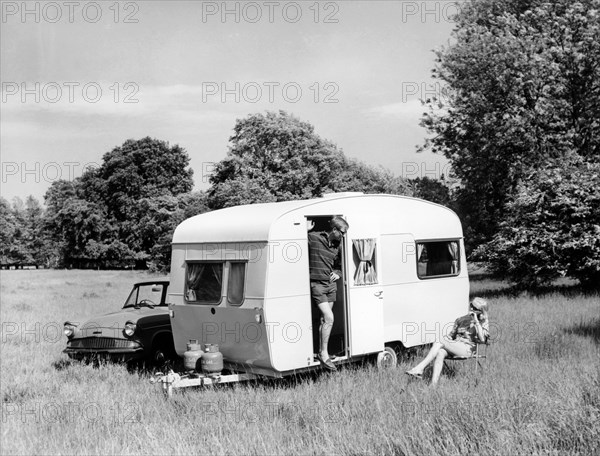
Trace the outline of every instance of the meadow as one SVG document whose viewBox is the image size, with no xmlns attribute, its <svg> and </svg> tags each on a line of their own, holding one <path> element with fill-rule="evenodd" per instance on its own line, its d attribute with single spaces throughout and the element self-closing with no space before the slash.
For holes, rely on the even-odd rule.
<svg viewBox="0 0 600 456">
<path fill-rule="evenodd" d="M 456 362 L 444 372 L 437 388 L 430 387 L 427 372 L 423 381 L 409 380 L 404 373 L 424 353 L 424 349 L 407 350 L 396 369 L 379 370 L 371 363 L 354 364 L 335 373 L 322 373 L 278 381 L 263 381 L 209 389 L 178 390 L 168 402 L 157 385 L 149 384 L 150 373 L 117 364 L 94 366 L 70 361 L 62 352 L 67 342 L 61 331 L 64 320 L 80 321 L 121 307 L 133 281 L 148 277 L 147 273 L 132 271 L 88 271 L 28 270 L 0 272 L 0 317 L 2 324 L 0 359 L 2 414 L 0 450 L 1 454 L 235 454 L 345 454 L 443 455 L 476 454 L 597 454 L 600 443 L 600 296 L 584 293 L 572 284 L 557 285 L 540 293 L 516 292 L 504 283 L 482 278 L 471 281 L 471 296 L 483 296 L 490 301 L 493 341 L 483 368 L 475 377 L 470 362 Z"/>
</svg>

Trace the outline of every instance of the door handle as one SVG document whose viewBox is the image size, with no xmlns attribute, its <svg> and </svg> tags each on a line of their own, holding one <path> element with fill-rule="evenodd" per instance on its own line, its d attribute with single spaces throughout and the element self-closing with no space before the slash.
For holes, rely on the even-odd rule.
<svg viewBox="0 0 600 456">
<path fill-rule="evenodd" d="M 383 291 L 377 291 L 379 292 L 375 292 L 374 295 L 379 298 L 380 298 L 384 297 L 381 295 L 383 295 Z"/>
</svg>

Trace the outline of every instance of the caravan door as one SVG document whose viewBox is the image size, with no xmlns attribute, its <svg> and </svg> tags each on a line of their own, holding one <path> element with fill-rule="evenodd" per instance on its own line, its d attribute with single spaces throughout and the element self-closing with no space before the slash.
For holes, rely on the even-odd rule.
<svg viewBox="0 0 600 456">
<path fill-rule="evenodd" d="M 384 334 L 383 307 L 384 299 L 381 278 L 381 262 L 380 239 L 378 217 L 360 217 L 349 220 L 350 227 L 347 238 L 347 250 L 348 322 L 348 332 L 350 355 L 353 356 L 382 351 L 384 347 Z"/>
</svg>

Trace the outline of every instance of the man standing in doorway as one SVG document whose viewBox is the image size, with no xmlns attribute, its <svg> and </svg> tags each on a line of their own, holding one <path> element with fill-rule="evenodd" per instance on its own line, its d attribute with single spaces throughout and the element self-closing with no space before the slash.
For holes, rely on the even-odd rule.
<svg viewBox="0 0 600 456">
<path fill-rule="evenodd" d="M 340 255 L 340 244 L 349 227 L 348 223 L 341 217 L 336 216 L 330 220 L 330 229 L 326 231 L 308 233 L 309 258 L 310 274 L 311 296 L 313 304 L 317 306 L 321 312 L 320 339 L 320 349 L 318 357 L 322 365 L 329 370 L 337 370 L 328 353 L 328 343 L 334 321 L 333 308 L 336 297 L 337 285 L 336 281 L 341 278 Z"/>
</svg>

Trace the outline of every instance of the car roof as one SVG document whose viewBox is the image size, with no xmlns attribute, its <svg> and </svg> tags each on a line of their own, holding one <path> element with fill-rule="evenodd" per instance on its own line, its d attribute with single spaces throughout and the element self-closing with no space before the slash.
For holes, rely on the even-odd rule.
<svg viewBox="0 0 600 456">
<path fill-rule="evenodd" d="M 171 278 L 167 277 L 159 277 L 154 279 L 150 278 L 145 280 L 136 281 L 133 285 L 151 284 L 162 283 L 169 283 Z"/>
</svg>

